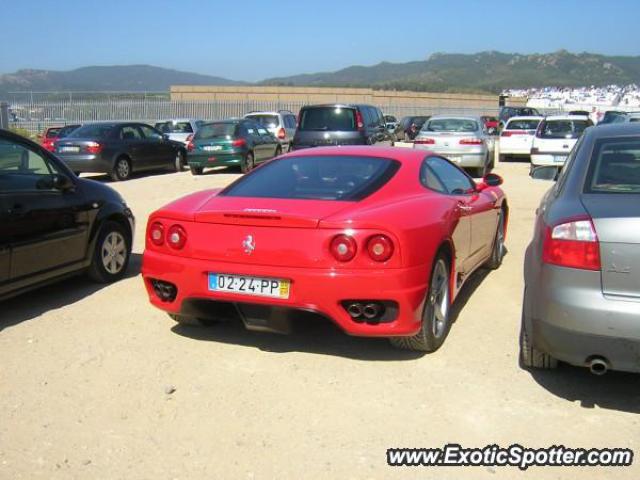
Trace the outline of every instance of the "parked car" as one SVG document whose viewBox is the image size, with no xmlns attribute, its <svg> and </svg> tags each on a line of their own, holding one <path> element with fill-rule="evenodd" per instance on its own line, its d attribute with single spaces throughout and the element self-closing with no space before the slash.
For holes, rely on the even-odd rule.
<svg viewBox="0 0 640 480">
<path fill-rule="evenodd" d="M 413 140 L 422 127 L 425 122 L 431 117 L 429 116 L 404 116 L 400 121 L 397 126 L 395 130 L 395 137 L 396 141 L 404 141 L 404 142 Z M 416 125 L 412 132 L 411 125 Z"/>
<path fill-rule="evenodd" d="M 71 124 L 71 125 L 52 127 L 47 128 L 41 138 L 40 144 L 49 151 L 54 152 L 55 150 L 55 142 L 59 139 L 65 137 L 80 126 L 79 124 Z"/>
<path fill-rule="evenodd" d="M 612 123 L 623 123 L 626 116 L 627 112 L 611 110 L 606 112 L 598 124 L 599 125 L 607 124 Z"/>
<path fill-rule="evenodd" d="M 288 152 L 296 130 L 296 118 L 294 114 L 287 110 L 281 110 L 269 112 L 251 112 L 243 116 L 260 124 L 268 130 L 278 141 L 281 147 L 282 152 Z"/>
<path fill-rule="evenodd" d="M 564 164 L 569 153 L 584 130 L 593 124 L 589 118 L 582 116 L 560 115 L 545 117 L 540 123 L 533 140 L 530 154 L 532 166 L 539 165 L 553 165 L 560 167 Z"/>
<path fill-rule="evenodd" d="M 197 323 L 238 313 L 248 329 L 285 332 L 292 321 L 306 315 L 332 320 L 349 335 L 390 337 L 394 346 L 432 352 L 442 345 L 451 327 L 450 307 L 466 280 L 478 267 L 498 268 L 503 258 L 508 209 L 498 175 L 490 174 L 478 184 L 454 164 L 435 154 L 409 149 L 369 147 L 329 147 L 296 151 L 269 162 L 221 190 L 206 190 L 178 200 L 150 214 L 142 272 L 150 302 L 182 323 Z"/>
<path fill-rule="evenodd" d="M 292 144 L 292 150 L 313 147 L 335 145 L 393 145 L 393 138 L 385 127 L 384 118 L 380 109 L 369 105 L 361 105 L 326 104 L 305 106 L 300 110 L 298 126 Z"/>
<path fill-rule="evenodd" d="M 282 147 L 275 137 L 262 125 L 250 119 L 238 119 L 207 123 L 203 124 L 187 147 L 188 152 L 187 161 L 192 174 L 199 175 L 203 173 L 204 168 L 219 166 L 239 166 L 242 172 L 246 173 L 253 169 L 256 165 L 281 154 Z"/>
<path fill-rule="evenodd" d="M 505 161 L 510 157 L 530 157 L 533 140 L 538 127 L 544 117 L 511 117 L 506 123 L 500 134 L 499 147 L 499 159 L 501 162 Z"/>
<path fill-rule="evenodd" d="M 534 108 L 528 107 L 523 107 L 503 106 L 500 110 L 498 117 L 500 122 L 499 127 L 502 128 L 505 124 L 508 119 L 515 116 L 542 116 L 538 110 Z"/>
<path fill-rule="evenodd" d="M 186 145 L 198 129 L 204 122 L 203 120 L 180 118 L 176 119 L 171 119 L 158 122 L 155 123 L 155 129 L 165 135 L 171 140 L 180 142 Z"/>
<path fill-rule="evenodd" d="M 543 198 L 538 209 L 533 238 L 526 252 L 524 268 L 525 284 L 520 346 L 520 357 L 526 367 L 554 368 L 558 360 L 578 366 L 588 367 L 594 373 L 603 375 L 608 369 L 640 372 L 640 247 L 640 124 L 605 125 L 586 130 L 569 156 L 555 184 Z M 552 167 L 538 167 L 531 172 L 534 178 L 543 178 Z"/>
<path fill-rule="evenodd" d="M 398 124 L 397 118 L 395 116 L 391 115 L 384 115 L 385 126 L 390 133 L 395 134 L 395 130 Z"/>
<path fill-rule="evenodd" d="M 56 142 L 55 153 L 75 172 L 96 172 L 109 174 L 114 181 L 128 180 L 133 172 L 165 168 L 180 172 L 184 167 L 186 155 L 186 146 L 180 142 L 171 140 L 154 128 L 146 124 L 129 122 L 106 122 L 87 124 L 75 130 L 66 137 Z"/>
<path fill-rule="evenodd" d="M 473 176 L 482 177 L 492 169 L 494 164 L 494 140 L 488 133 L 480 117 L 454 117 L 441 115 L 432 117 L 425 123 L 414 141 L 414 149 L 428 150 L 444 156 L 457 165 L 470 171 Z"/>
<path fill-rule="evenodd" d="M 482 116 L 480 117 L 484 123 L 486 129 L 488 133 L 492 135 L 496 135 L 498 132 L 499 125 L 499 121 L 497 117 L 493 116 Z"/>
<path fill-rule="evenodd" d="M 117 280 L 125 274 L 130 257 L 134 228 L 134 217 L 120 195 L 107 186 L 85 179 L 77 178 L 67 166 L 47 150 L 25 138 L 4 130 L 0 130 L 0 227 L 0 299 L 4 299 L 71 275 L 86 272 L 96 281 L 109 282 Z"/>
</svg>

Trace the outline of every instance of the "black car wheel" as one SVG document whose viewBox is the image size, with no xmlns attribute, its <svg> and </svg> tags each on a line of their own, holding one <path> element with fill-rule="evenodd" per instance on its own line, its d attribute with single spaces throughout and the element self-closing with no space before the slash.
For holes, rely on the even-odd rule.
<svg viewBox="0 0 640 480">
<path fill-rule="evenodd" d="M 526 328 L 524 309 L 524 304 L 523 307 L 519 343 L 520 350 L 519 353 L 519 363 L 521 367 L 528 368 L 551 369 L 557 368 L 558 364 L 558 360 L 546 353 L 540 351 L 535 348 L 532 343 L 531 338 Z"/>
<path fill-rule="evenodd" d="M 91 264 L 88 272 L 90 277 L 94 280 L 101 283 L 109 283 L 117 280 L 123 277 L 126 271 L 129 262 L 131 249 L 129 236 L 124 227 L 119 223 L 111 221 L 107 221 L 101 228 L 98 234 Z"/>
<path fill-rule="evenodd" d="M 203 172 L 203 167 L 193 166 L 195 165 L 190 165 L 189 167 L 192 175 L 201 175 Z"/>
<path fill-rule="evenodd" d="M 185 163 L 185 156 L 183 151 L 179 150 L 178 150 L 175 157 L 174 164 L 174 171 L 179 172 L 183 171 Z"/>
<path fill-rule="evenodd" d="M 255 166 L 254 161 L 254 156 L 252 152 L 248 152 L 241 163 L 241 172 L 243 173 L 247 173 L 251 171 L 254 167 Z"/>
<path fill-rule="evenodd" d="M 412 337 L 394 337 L 390 339 L 392 345 L 399 348 L 417 351 L 430 352 L 436 351 L 444 342 L 449 333 L 451 327 L 450 314 L 451 299 L 449 275 L 449 262 L 444 254 L 440 253 L 435 259 L 425 297 L 422 318 L 422 323 L 420 331 Z"/>
<path fill-rule="evenodd" d="M 117 181 L 123 181 L 129 179 L 131 175 L 131 164 L 130 160 L 126 157 L 122 156 L 117 159 L 114 166 L 111 176 L 112 180 Z"/>
<path fill-rule="evenodd" d="M 502 210 L 498 217 L 498 223 L 491 256 L 485 265 L 488 269 L 495 269 L 499 268 L 501 264 L 506 251 L 504 229 L 504 213 Z"/>
</svg>

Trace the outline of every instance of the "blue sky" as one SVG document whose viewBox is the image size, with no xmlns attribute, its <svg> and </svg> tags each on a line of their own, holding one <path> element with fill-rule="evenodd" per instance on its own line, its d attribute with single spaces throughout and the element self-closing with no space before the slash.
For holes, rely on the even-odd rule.
<svg viewBox="0 0 640 480">
<path fill-rule="evenodd" d="M 21 68 L 64 70 L 91 65 L 148 64 L 249 81 L 275 76 L 336 70 L 349 65 L 370 65 L 385 61 L 400 62 L 424 59 L 434 52 L 469 53 L 486 50 L 523 53 L 548 52 L 560 49 L 622 55 L 640 55 L 640 0 L 439 0 L 381 1 L 375 0 L 273 1 L 119 0 L 81 0 L 0 0 L 0 73 L 9 73 Z"/>
</svg>

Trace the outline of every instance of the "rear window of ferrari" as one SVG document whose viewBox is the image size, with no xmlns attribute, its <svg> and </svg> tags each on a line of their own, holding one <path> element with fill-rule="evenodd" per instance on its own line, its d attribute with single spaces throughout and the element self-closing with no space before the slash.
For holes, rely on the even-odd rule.
<svg viewBox="0 0 640 480">
<path fill-rule="evenodd" d="M 400 167 L 400 163 L 395 160 L 377 157 L 353 156 L 335 155 L 337 156 L 311 156 L 289 157 L 271 161 L 235 182 L 224 190 L 221 195 L 240 197 L 354 201 L 362 200 L 382 188 L 395 174 Z"/>
</svg>

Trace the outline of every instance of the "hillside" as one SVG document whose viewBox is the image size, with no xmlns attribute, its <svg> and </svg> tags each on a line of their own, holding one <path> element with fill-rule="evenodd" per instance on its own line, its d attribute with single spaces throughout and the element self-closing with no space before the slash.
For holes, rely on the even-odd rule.
<svg viewBox="0 0 640 480">
<path fill-rule="evenodd" d="M 170 86 L 179 84 L 196 85 L 232 85 L 244 83 L 223 78 L 180 71 L 145 65 L 131 65 L 129 66 L 98 66 L 86 67 L 68 71 L 35 70 L 31 69 L 18 71 L 12 74 L 0 75 L 0 93 L 23 91 L 128 91 L 132 92 L 143 91 L 168 91 Z"/>
<path fill-rule="evenodd" d="M 424 61 L 401 63 L 384 62 L 373 66 L 353 66 L 334 72 L 309 74 L 267 79 L 261 83 L 269 85 L 333 86 L 369 86 L 374 88 L 442 92 L 498 92 L 506 88 L 522 88 L 546 86 L 574 86 L 640 83 L 640 57 L 626 57 L 606 56 L 586 53 L 574 54 L 564 51 L 547 54 L 534 54 L 530 55 L 508 54 L 493 51 L 474 54 L 435 54 Z"/>
</svg>

